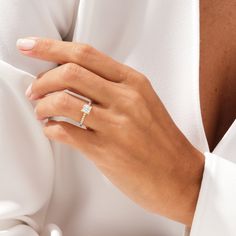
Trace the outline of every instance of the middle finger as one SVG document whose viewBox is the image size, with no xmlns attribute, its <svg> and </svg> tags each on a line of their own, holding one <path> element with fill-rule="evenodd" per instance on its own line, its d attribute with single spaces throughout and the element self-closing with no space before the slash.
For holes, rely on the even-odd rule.
<svg viewBox="0 0 236 236">
<path fill-rule="evenodd" d="M 31 96 L 35 99 L 39 98 L 51 92 L 60 91 L 64 89 L 68 89 L 74 92 L 82 95 L 89 98 L 95 102 L 100 104 L 104 106 L 109 106 L 110 101 L 117 96 L 118 91 L 118 87 L 114 82 L 108 81 L 97 75 L 78 65 L 72 63 L 68 63 L 60 66 L 47 72 L 38 79 L 33 82 L 31 90 Z"/>
</svg>

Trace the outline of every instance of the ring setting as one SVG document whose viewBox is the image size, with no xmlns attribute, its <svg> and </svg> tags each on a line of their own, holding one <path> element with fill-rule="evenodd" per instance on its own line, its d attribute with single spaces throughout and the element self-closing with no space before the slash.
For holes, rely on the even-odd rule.
<svg viewBox="0 0 236 236">
<path fill-rule="evenodd" d="M 83 124 L 86 117 L 90 113 L 92 109 L 91 102 L 87 103 L 89 104 L 84 104 L 82 109 L 81 110 L 81 111 L 83 114 L 80 121 L 79 122 L 79 127 L 84 128 L 86 128 Z"/>
<path fill-rule="evenodd" d="M 63 91 L 69 94 L 86 102 L 87 102 L 87 103 L 83 105 L 82 109 L 80 110 L 83 114 L 79 122 L 77 123 L 78 127 L 85 129 L 87 129 L 87 127 L 83 124 L 87 115 L 89 115 L 92 109 L 92 101 L 88 98 L 81 95 L 77 93 L 75 93 L 67 89 Z"/>
</svg>

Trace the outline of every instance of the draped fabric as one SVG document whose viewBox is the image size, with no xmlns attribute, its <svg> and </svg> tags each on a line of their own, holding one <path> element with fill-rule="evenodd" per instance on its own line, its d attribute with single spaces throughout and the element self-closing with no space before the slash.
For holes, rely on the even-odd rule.
<svg viewBox="0 0 236 236">
<path fill-rule="evenodd" d="M 236 122 L 233 123 L 212 153 L 210 153 L 201 117 L 199 91 L 199 0 L 119 0 L 65 0 L 14 0 L 8 1 L 0 0 L 0 235 L 7 236 L 58 236 L 102 236 L 106 235 L 117 236 L 125 235 L 134 236 L 180 236 L 184 234 L 191 236 L 209 236 L 236 235 L 236 206 L 235 202 L 236 196 Z M 131 66 L 147 76 L 175 123 L 193 145 L 205 155 L 205 166 L 203 180 L 192 227 L 188 229 L 183 225 L 142 209 L 125 196 L 102 175 L 90 161 L 77 150 L 65 145 L 50 141 L 43 135 L 41 122 L 35 119 L 34 112 L 35 103 L 28 100 L 24 94 L 27 87 L 35 78 L 37 74 L 55 67 L 55 64 L 25 57 L 16 50 L 15 43 L 18 38 L 27 36 L 40 36 L 63 40 L 76 41 L 90 44 L 121 62 Z"/>
</svg>

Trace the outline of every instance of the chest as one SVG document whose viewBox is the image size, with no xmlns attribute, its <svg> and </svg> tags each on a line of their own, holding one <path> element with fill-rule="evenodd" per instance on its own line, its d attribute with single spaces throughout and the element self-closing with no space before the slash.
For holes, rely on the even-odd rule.
<svg viewBox="0 0 236 236">
<path fill-rule="evenodd" d="M 204 127 L 211 152 L 223 136 L 232 123 L 236 116 L 236 46 L 236 0 L 214 1 L 210 1 L 202 0 L 200 10 L 201 14 L 200 31 L 201 35 L 200 54 L 200 91 L 201 109 Z"/>
</svg>

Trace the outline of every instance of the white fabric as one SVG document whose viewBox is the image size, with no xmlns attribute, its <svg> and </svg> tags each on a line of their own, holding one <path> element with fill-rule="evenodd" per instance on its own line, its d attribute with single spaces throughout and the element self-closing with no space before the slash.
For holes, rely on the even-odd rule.
<svg viewBox="0 0 236 236">
<path fill-rule="evenodd" d="M 214 151 L 210 154 L 201 116 L 199 95 L 199 0 L 122 0 L 118 1 L 112 0 L 49 0 L 14 0 L 8 1 L 0 0 L 0 199 L 0 236 L 42 236 L 46 235 L 57 236 L 62 234 L 66 236 L 122 236 L 182 236 L 186 227 L 180 224 L 147 212 L 132 202 L 115 187 L 85 158 L 77 151 L 67 146 L 49 141 L 43 134 L 41 123 L 35 119 L 33 109 L 35 104 L 26 99 L 24 93 L 28 85 L 34 80 L 37 73 L 53 68 L 54 64 L 24 57 L 17 52 L 14 45 L 17 38 L 25 36 L 43 36 L 57 39 L 81 41 L 90 44 L 118 60 L 131 66 L 147 75 L 171 116 L 177 125 L 193 145 L 205 154 L 206 160 L 202 185 L 191 231 L 186 229 L 186 235 L 195 236 L 219 236 L 236 234 L 236 190 L 236 150 L 235 146 L 236 136 L 236 121 L 229 129 Z"/>
</svg>

